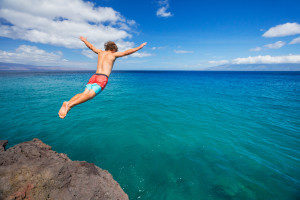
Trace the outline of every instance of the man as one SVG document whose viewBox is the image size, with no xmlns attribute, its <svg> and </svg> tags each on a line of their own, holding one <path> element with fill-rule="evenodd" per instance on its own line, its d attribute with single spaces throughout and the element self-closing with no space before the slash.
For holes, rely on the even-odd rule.
<svg viewBox="0 0 300 200">
<path fill-rule="evenodd" d="M 84 92 L 76 95 L 68 101 L 64 102 L 58 113 L 60 118 L 64 119 L 71 108 L 77 105 L 85 102 L 93 98 L 103 90 L 108 82 L 108 78 L 112 70 L 114 63 L 117 58 L 129 55 L 143 48 L 147 43 L 143 43 L 138 47 L 124 51 L 125 52 L 118 52 L 118 48 L 116 44 L 110 41 L 104 44 L 104 48 L 105 46 L 105 51 L 96 48 L 91 44 L 85 38 L 81 36 L 80 38 L 86 45 L 89 48 L 97 54 L 98 54 L 98 60 L 96 73 L 92 76 L 87 84 Z"/>
</svg>

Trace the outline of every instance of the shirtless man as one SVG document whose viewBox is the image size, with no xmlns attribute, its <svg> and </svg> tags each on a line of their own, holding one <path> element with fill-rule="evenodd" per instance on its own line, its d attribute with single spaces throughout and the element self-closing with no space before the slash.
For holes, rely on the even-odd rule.
<svg viewBox="0 0 300 200">
<path fill-rule="evenodd" d="M 108 82 L 108 78 L 112 70 L 114 63 L 117 58 L 129 55 L 143 48 L 147 43 L 143 43 L 138 47 L 121 52 L 117 52 L 119 47 L 113 42 L 109 41 L 104 45 L 105 51 L 96 48 L 91 44 L 85 38 L 81 36 L 80 38 L 86 45 L 89 48 L 97 54 L 98 54 L 98 60 L 96 73 L 90 78 L 83 93 L 76 94 L 75 96 L 68 101 L 64 102 L 58 113 L 60 118 L 64 119 L 71 108 L 77 105 L 85 102 L 93 98 L 103 90 Z"/>
</svg>

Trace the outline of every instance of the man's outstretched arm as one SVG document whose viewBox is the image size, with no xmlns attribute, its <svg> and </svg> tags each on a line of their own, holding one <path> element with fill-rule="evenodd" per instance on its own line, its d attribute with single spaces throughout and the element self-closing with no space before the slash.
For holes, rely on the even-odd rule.
<svg viewBox="0 0 300 200">
<path fill-rule="evenodd" d="M 85 43 L 87 47 L 93 51 L 98 54 L 101 50 L 94 47 L 92 44 L 87 41 L 87 39 L 81 36 L 80 35 L 80 39 Z"/>
<path fill-rule="evenodd" d="M 138 47 L 124 51 L 125 52 L 117 52 L 113 54 L 117 57 L 121 57 L 129 55 L 143 48 L 147 43 L 148 42 L 146 42 L 142 44 Z"/>
</svg>

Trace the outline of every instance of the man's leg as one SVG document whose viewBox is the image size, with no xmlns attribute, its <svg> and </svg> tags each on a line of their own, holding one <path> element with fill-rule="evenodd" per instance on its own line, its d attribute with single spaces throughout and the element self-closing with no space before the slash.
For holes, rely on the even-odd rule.
<svg viewBox="0 0 300 200">
<path fill-rule="evenodd" d="M 74 101 L 74 100 L 79 98 L 83 93 L 78 93 L 80 94 L 77 94 L 68 101 Z"/>
<path fill-rule="evenodd" d="M 96 95 L 96 94 L 93 90 L 89 90 L 87 89 L 82 93 L 78 94 L 71 98 L 68 102 L 64 102 L 59 112 L 59 117 L 61 118 L 65 118 L 70 109 L 76 105 L 83 103 L 95 97 Z"/>
<path fill-rule="evenodd" d="M 92 89 L 90 90 L 86 90 L 82 93 L 81 94 L 81 95 L 77 97 L 79 98 L 70 99 L 69 103 L 68 101 L 68 106 L 71 108 L 77 105 L 85 102 L 95 97 L 96 95 L 96 94 Z"/>
<path fill-rule="evenodd" d="M 64 102 L 60 109 L 58 113 L 59 115 L 59 117 L 63 118 L 62 115 L 63 112 L 64 114 L 66 107 L 66 102 Z M 79 98 L 83 93 L 86 93 L 90 90 L 86 89 L 84 89 L 86 90 L 82 93 L 77 94 L 70 99 L 69 101 L 73 100 L 73 101 Z"/>
</svg>

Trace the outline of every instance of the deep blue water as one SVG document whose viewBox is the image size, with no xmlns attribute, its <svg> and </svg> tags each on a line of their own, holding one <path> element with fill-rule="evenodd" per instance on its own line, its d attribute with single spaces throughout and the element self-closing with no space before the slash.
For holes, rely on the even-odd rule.
<svg viewBox="0 0 300 200">
<path fill-rule="evenodd" d="M 300 143 L 299 124 L 300 104 L 299 100 L 300 72 L 148 72 L 129 72 L 113 72 L 104 91 L 94 99 L 74 108 L 64 120 L 58 118 L 57 113 L 63 101 L 82 91 L 93 72 L 52 72 L 0 73 L 0 80 L 0 135 L 0 139 L 8 139 L 10 146 L 37 137 L 53 147 L 58 152 L 66 153 L 71 159 L 92 162 L 111 173 L 131 199 L 166 199 L 170 200 L 185 199 L 189 200 L 208 199 L 273 199 L 300 199 L 300 193 Z"/>
</svg>

